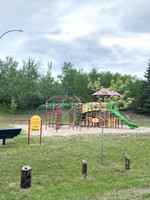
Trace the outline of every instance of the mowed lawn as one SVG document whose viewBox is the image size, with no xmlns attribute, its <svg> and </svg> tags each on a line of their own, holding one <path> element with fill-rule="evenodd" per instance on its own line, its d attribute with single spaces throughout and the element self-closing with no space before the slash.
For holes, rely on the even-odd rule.
<svg viewBox="0 0 150 200">
<path fill-rule="evenodd" d="M 9 200 L 21 200 L 25 199 L 36 200 L 59 200 L 72 199 L 77 200 L 120 199 L 150 199 L 150 133 L 118 134 L 119 135 L 105 134 L 105 128 L 104 131 L 103 156 L 103 165 L 101 165 L 101 139 L 102 131 L 101 128 L 98 134 L 84 134 L 65 137 L 61 136 L 43 137 L 41 146 L 39 143 L 39 136 L 31 136 L 31 146 L 27 146 L 27 134 L 23 130 L 20 135 L 13 139 L 6 140 L 6 145 L 0 145 L 0 199 Z M 30 165 L 32 168 L 32 179 L 31 188 L 27 189 L 20 188 L 21 172 L 21 168 L 26 165 Z M 87 161 L 87 179 L 82 178 L 82 161 L 83 159 Z M 131 171 L 125 171 L 125 154 L 129 155 L 131 163 Z M 0 118 L 2 122 L 0 127 L 8 125 L 4 121 L 4 116 Z"/>
</svg>

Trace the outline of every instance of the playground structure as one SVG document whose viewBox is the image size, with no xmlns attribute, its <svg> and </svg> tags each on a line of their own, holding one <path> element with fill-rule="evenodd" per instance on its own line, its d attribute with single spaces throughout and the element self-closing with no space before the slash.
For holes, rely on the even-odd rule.
<svg viewBox="0 0 150 200">
<path fill-rule="evenodd" d="M 65 125 L 68 125 L 74 129 L 74 127 L 78 128 L 85 127 L 89 128 L 90 127 L 102 127 L 102 126 L 106 128 L 118 128 L 122 127 L 123 123 L 124 123 L 130 127 L 130 129 L 138 128 L 138 125 L 129 122 L 120 114 L 118 110 L 118 106 L 116 102 L 112 100 L 110 100 L 110 96 L 113 95 L 119 96 L 120 94 L 114 92 L 110 94 L 108 91 L 106 96 L 102 90 L 101 96 L 105 98 L 101 99 L 99 97 L 99 101 L 97 102 L 95 97 L 94 97 L 94 101 L 90 102 L 87 102 L 84 98 L 80 97 L 73 96 L 72 101 L 69 103 L 62 103 L 60 102 L 60 98 L 59 96 L 55 96 L 47 100 L 45 104 L 43 104 L 37 108 L 37 115 L 40 109 L 44 109 L 45 111 L 45 129 L 47 129 L 47 127 L 54 127 L 57 131 L 61 126 Z M 57 103 L 53 103 L 53 102 L 55 98 L 57 99 Z M 96 96 L 99 94 L 94 92 L 93 96 Z"/>
</svg>

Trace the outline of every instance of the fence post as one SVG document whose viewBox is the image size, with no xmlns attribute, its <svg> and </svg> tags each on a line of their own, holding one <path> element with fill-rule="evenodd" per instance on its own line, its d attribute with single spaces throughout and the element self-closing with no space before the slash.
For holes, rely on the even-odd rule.
<svg viewBox="0 0 150 200">
<path fill-rule="evenodd" d="M 31 187 L 31 166 L 24 166 L 23 168 L 22 166 L 21 173 L 21 185 L 20 183 L 21 188 L 27 188 Z"/>
</svg>

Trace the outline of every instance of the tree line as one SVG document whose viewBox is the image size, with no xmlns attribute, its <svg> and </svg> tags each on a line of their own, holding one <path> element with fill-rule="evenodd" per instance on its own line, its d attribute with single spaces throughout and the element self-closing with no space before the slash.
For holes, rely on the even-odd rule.
<svg viewBox="0 0 150 200">
<path fill-rule="evenodd" d="M 145 73 L 145 80 L 140 79 L 135 76 L 126 75 L 122 75 L 118 73 L 113 74 L 109 71 L 99 71 L 97 68 L 93 67 L 89 72 L 85 72 L 82 68 L 78 70 L 69 62 L 65 62 L 62 64 L 60 73 L 57 78 L 52 76 L 52 63 L 48 63 L 47 70 L 44 74 L 40 72 L 40 64 L 35 62 L 31 57 L 27 61 L 23 61 L 21 68 L 18 62 L 14 61 L 12 57 L 8 57 L 4 60 L 0 60 L 0 108 L 10 108 L 13 101 L 16 106 L 18 110 L 26 110 L 38 108 L 37 107 L 42 104 L 45 104 L 46 100 L 56 95 L 61 96 L 61 102 L 67 103 L 71 101 L 73 95 L 78 97 L 82 97 L 88 101 L 91 101 L 91 94 L 95 92 L 92 87 L 89 87 L 89 84 L 94 84 L 95 81 L 100 82 L 103 87 L 107 88 L 111 87 L 112 83 L 116 88 L 118 90 L 116 86 L 120 82 L 120 90 L 115 92 L 125 93 L 125 91 L 129 91 L 126 98 L 134 98 L 133 102 L 129 108 L 141 113 L 150 113 L 150 62 Z M 127 83 L 125 87 L 121 87 L 125 82 Z"/>
</svg>

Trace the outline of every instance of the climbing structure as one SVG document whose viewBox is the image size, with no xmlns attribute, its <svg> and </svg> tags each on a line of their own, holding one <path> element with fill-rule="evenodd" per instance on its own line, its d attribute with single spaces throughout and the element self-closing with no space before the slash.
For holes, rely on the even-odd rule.
<svg viewBox="0 0 150 200">
<path fill-rule="evenodd" d="M 45 109 L 45 128 L 50 127 L 54 127 L 57 131 L 61 126 L 65 125 L 68 125 L 74 129 L 74 127 L 78 128 L 85 127 L 89 128 L 90 127 L 99 127 L 103 126 L 107 128 L 118 128 L 124 123 L 129 126 L 132 129 L 139 127 L 137 125 L 129 122 L 119 113 L 117 103 L 114 101 L 110 100 L 110 94 L 106 96 L 103 90 L 102 95 L 103 99 L 98 98 L 98 101 L 94 101 L 97 99 L 95 98 L 93 102 L 88 102 L 81 97 L 79 97 L 73 96 L 72 101 L 69 103 L 60 103 L 60 99 L 59 96 L 55 96 L 47 100 L 46 103 L 38 107 L 37 112 L 41 109 Z M 54 104 L 54 99 L 56 99 L 57 97 L 57 103 L 55 102 Z M 119 95 L 117 92 L 117 96 L 119 97 Z"/>
</svg>

